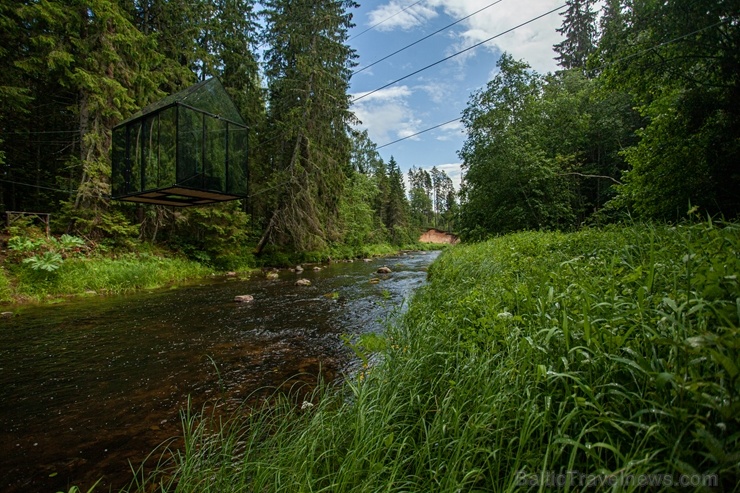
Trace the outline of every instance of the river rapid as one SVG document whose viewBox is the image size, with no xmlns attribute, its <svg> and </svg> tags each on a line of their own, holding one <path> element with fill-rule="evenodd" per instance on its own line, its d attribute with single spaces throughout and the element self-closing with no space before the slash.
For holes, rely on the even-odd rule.
<svg viewBox="0 0 740 493">
<path fill-rule="evenodd" d="M 56 305 L 16 307 L 14 318 L 0 320 L 0 491 L 11 493 L 67 491 L 71 484 L 86 490 L 99 480 L 96 491 L 115 491 L 132 481 L 131 467 L 138 467 L 160 445 L 181 435 L 180 411 L 190 404 L 197 411 L 207 403 L 216 403 L 227 413 L 272 394 L 276 389 L 311 388 L 319 377 L 335 382 L 357 365 L 341 336 L 383 331 L 386 322 L 426 279 L 426 268 L 439 252 L 405 254 L 388 258 L 327 265 L 316 271 L 310 266 L 301 274 L 283 270 L 275 281 L 256 274 L 249 279 L 218 277 L 183 287 L 137 293 L 133 295 L 87 298 Z M 252 303 L 235 303 L 234 296 L 248 294 L 255 296 Z M 385 264 L 394 271 L 388 275 L 375 274 Z M 296 279 L 310 279 L 310 287 L 295 286 Z"/>
</svg>

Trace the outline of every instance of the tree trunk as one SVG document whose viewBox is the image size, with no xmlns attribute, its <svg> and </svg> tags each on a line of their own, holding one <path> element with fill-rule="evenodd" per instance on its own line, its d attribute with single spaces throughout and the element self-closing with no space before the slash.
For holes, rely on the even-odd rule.
<svg viewBox="0 0 740 493">
<path fill-rule="evenodd" d="M 279 203 L 278 205 L 273 213 L 266 229 L 256 247 L 255 254 L 259 255 L 265 247 L 275 225 L 278 213 L 283 205 Z M 295 163 L 298 157 L 302 140 L 302 134 L 299 134 L 297 139 L 288 169 L 292 178 L 292 171 Z"/>
</svg>

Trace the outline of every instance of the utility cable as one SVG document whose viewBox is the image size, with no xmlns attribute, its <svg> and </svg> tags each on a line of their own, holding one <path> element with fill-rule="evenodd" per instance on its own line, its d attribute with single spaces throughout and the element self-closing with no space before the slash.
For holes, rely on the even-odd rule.
<svg viewBox="0 0 740 493">
<path fill-rule="evenodd" d="M 452 120 L 434 126 L 418 132 L 413 134 L 379 146 L 375 150 L 380 149 L 394 144 L 411 138 L 443 126 L 462 120 L 462 117 L 459 117 Z"/>
<path fill-rule="evenodd" d="M 597 71 L 607 67 L 630 59 L 661 47 L 665 46 L 710 29 L 721 25 L 731 21 L 733 19 L 729 17 L 721 21 L 678 37 L 661 43 L 613 61 L 608 62 L 596 68 Z"/>
<path fill-rule="evenodd" d="M 507 30 L 493 36 L 444 58 L 402 77 L 369 92 L 363 94 L 351 100 L 352 103 L 360 100 L 377 92 L 424 71 L 480 46 L 517 29 L 565 8 L 568 5 L 564 4 L 558 7 L 538 16 Z"/>
<path fill-rule="evenodd" d="M 2 182 L 14 184 L 31 187 L 35 188 L 55 191 L 67 193 L 73 193 L 75 190 L 65 190 L 44 186 L 36 185 L 25 183 L 9 180 L 4 179 L 0 179 L 0 182 Z"/>
<path fill-rule="evenodd" d="M 25 135 L 46 134 L 68 134 L 79 133 L 79 130 L 68 130 L 46 131 L 23 131 L 18 130 L 14 131 L 10 131 L 0 132 L 0 135 Z"/>
<path fill-rule="evenodd" d="M 415 6 L 425 0 L 419 0 L 412 4 L 411 4 L 399 11 L 371 26 L 366 29 L 358 34 L 351 37 L 346 41 L 354 39 L 364 34 L 380 25 L 394 17 Z"/>
<path fill-rule="evenodd" d="M 600 70 L 651 51 L 656 49 L 682 40 L 686 38 L 726 23 L 732 20 L 728 18 L 721 21 L 689 33 L 655 45 L 632 54 L 604 64 L 597 68 L 596 70 Z M 462 120 L 462 116 L 461 117 L 436 125 L 416 133 L 376 147 L 376 149 L 380 149 L 408 139 L 443 126 Z"/>
<path fill-rule="evenodd" d="M 503 1 L 504 0 L 498 0 L 452 23 L 447 25 L 428 35 L 380 59 L 373 62 L 372 63 L 353 72 L 352 75 L 357 74 L 401 52 L 433 36 L 452 27 L 457 24 Z"/>
</svg>

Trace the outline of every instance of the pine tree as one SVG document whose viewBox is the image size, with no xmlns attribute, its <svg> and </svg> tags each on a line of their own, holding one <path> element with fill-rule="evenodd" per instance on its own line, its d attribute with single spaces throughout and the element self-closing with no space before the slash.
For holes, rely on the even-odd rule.
<svg viewBox="0 0 740 493">
<path fill-rule="evenodd" d="M 596 23 L 596 13 L 593 7 L 597 0 L 567 0 L 568 9 L 564 14 L 563 24 L 557 31 L 565 37 L 563 41 L 555 45 L 554 50 L 559 54 L 556 58 L 563 69 L 572 69 L 576 68 L 584 70 L 589 56 L 595 49 L 597 32 Z"/>
<path fill-rule="evenodd" d="M 358 6 L 353 0 L 267 0 L 263 14 L 266 28 L 265 42 L 269 45 L 265 57 L 265 72 L 268 88 L 271 154 L 274 173 L 270 184 L 278 190 L 274 211 L 257 248 L 258 253 L 269 242 L 292 247 L 300 251 L 321 249 L 340 236 L 337 225 L 338 201 L 345 183 L 351 150 L 348 127 L 357 120 L 349 109 L 348 85 L 355 52 L 346 45 L 348 29 L 352 26 L 351 16 L 346 10 Z"/>
</svg>

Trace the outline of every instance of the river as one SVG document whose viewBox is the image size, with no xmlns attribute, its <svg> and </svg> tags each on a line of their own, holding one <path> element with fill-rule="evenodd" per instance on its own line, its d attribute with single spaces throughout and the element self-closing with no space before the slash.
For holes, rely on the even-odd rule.
<svg viewBox="0 0 740 493">
<path fill-rule="evenodd" d="M 385 321 L 426 279 L 425 271 L 438 252 L 410 254 L 364 262 L 330 264 L 315 273 L 310 266 L 301 274 L 281 270 L 278 280 L 267 280 L 257 274 L 246 280 L 218 277 L 187 286 L 137 293 L 132 295 L 86 298 L 55 305 L 16 307 L 16 317 L 0 320 L 0 490 L 9 493 L 66 491 L 71 484 L 86 490 L 100 478 L 96 491 L 116 491 L 132 480 L 131 465 L 139 466 L 152 451 L 166 441 L 181 435 L 180 413 L 190 398 L 196 410 L 207 402 L 217 402 L 226 410 L 236 410 L 242 403 L 259 400 L 279 387 L 286 389 L 296 383 L 314 385 L 319 377 L 335 382 L 356 363 L 340 336 L 383 331 Z M 235 295 L 253 294 L 252 303 L 234 303 Z M 311 287 L 294 286 L 299 276 L 311 280 Z M 389 275 L 378 275 L 374 272 L 384 264 L 394 271 Z M 378 284 L 369 283 L 371 278 L 381 278 Z"/>
</svg>

